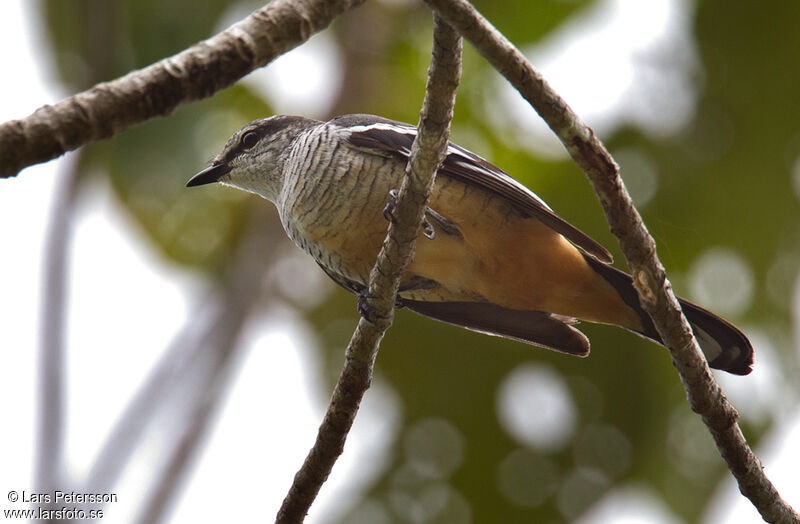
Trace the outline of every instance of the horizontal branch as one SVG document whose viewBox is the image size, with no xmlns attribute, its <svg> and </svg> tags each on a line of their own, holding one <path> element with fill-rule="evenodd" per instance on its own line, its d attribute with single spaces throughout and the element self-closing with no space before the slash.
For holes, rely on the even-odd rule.
<svg viewBox="0 0 800 524">
<path fill-rule="evenodd" d="M 240 78 L 307 40 L 312 34 L 327 27 L 337 15 L 361 3 L 365 0 L 274 0 L 226 30 L 173 56 L 109 82 L 102 83 L 52 105 L 45 105 L 27 117 L 0 124 L 0 179 L 14 176 L 25 167 L 50 160 L 90 142 L 111 137 L 116 133 L 153 117 L 167 115 L 183 103 L 208 97 L 220 90 L 233 84 Z"/>
<path fill-rule="evenodd" d="M 334 391 L 315 443 L 297 474 L 277 516 L 276 523 L 294 523 L 302 521 L 342 451 L 362 398 L 371 383 L 373 367 L 380 341 L 392 322 L 394 305 L 402 274 L 413 256 L 416 240 L 420 232 L 423 216 L 433 186 L 435 173 L 445 156 L 456 91 L 461 72 L 461 41 L 457 33 L 437 17 L 435 21 L 433 53 L 417 136 L 412 146 L 411 154 L 390 223 L 388 233 L 371 274 L 365 300 L 367 309 L 372 312 L 371 319 L 361 318 L 347 347 L 345 364 Z"/>
<path fill-rule="evenodd" d="M 771 522 L 799 522 L 798 515 L 781 497 L 764 473 L 760 462 L 748 445 L 737 423 L 738 413 L 728 401 L 713 378 L 657 256 L 655 242 L 647 230 L 620 177 L 618 167 L 601 142 L 516 48 L 465 0 L 426 0 L 478 50 L 529 102 L 560 139 L 577 165 L 585 172 L 597 194 L 612 232 L 617 237 L 632 273 L 642 306 L 651 317 L 679 373 L 692 409 L 701 415 L 729 468 L 739 483 L 740 491 L 749 498 L 765 520 Z"/>
</svg>

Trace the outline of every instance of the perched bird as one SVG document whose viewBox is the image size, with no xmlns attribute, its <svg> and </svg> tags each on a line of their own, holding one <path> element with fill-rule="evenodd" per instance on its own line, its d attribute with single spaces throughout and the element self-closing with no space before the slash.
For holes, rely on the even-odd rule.
<svg viewBox="0 0 800 524">
<path fill-rule="evenodd" d="M 397 305 L 435 319 L 485 333 L 501 336 L 581 357 L 590 353 L 588 337 L 573 327 L 577 320 L 615 325 L 661 344 L 651 318 L 643 311 L 629 275 L 611 266 L 610 252 L 553 212 L 545 202 L 502 170 L 460 146 L 450 143 L 437 177 L 414 257 L 403 276 Z M 363 293 L 387 229 L 384 208 L 399 187 L 416 133 L 414 126 L 370 115 L 346 115 L 324 122 L 297 116 L 275 116 L 250 122 L 230 138 L 211 166 L 192 177 L 188 187 L 217 182 L 257 194 L 276 204 L 285 231 L 296 244 L 311 255 L 332 279 L 355 294 Z M 680 302 L 711 367 L 742 375 L 750 372 L 754 350 L 742 331 L 718 316 L 686 300 Z"/>
</svg>

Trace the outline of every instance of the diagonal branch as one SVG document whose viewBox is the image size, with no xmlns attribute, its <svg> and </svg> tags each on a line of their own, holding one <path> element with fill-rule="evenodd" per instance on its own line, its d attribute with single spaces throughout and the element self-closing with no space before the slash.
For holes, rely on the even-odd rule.
<svg viewBox="0 0 800 524">
<path fill-rule="evenodd" d="M 388 232 L 371 275 L 366 301 L 368 309 L 375 312 L 373 321 L 361 318 L 346 350 L 346 362 L 333 393 L 331 401 L 318 433 L 316 441 L 298 472 L 277 516 L 276 522 L 293 523 L 302 521 L 342 451 L 362 398 L 371 381 L 373 367 L 380 341 L 391 324 L 396 296 L 403 271 L 413 256 L 416 240 L 420 232 L 423 214 L 433 187 L 436 171 L 445 155 L 456 92 L 461 70 L 461 40 L 457 33 L 437 16 L 434 25 L 434 40 L 431 64 L 418 129 Z"/>
<path fill-rule="evenodd" d="M 314 33 L 327 27 L 337 15 L 361 4 L 365 0 L 274 0 L 228 29 L 173 56 L 109 82 L 102 83 L 52 105 L 45 105 L 23 119 L 0 123 L 0 178 L 12 177 L 26 166 L 50 160 L 90 142 L 111 137 L 116 133 L 153 117 L 167 115 L 183 103 L 208 97 L 233 83 L 248 73 L 304 42 Z"/>
<path fill-rule="evenodd" d="M 648 232 L 619 175 L 618 166 L 600 141 L 516 48 L 465 0 L 426 0 L 445 20 L 459 31 L 522 95 L 537 111 L 563 143 L 573 159 L 586 174 L 595 189 L 613 234 L 617 237 L 632 273 L 643 308 L 651 317 L 665 345 L 669 348 L 673 362 L 679 373 L 692 409 L 700 415 L 711 433 L 723 458 L 738 482 L 740 490 L 768 522 L 799 522 L 800 517 L 781 497 L 764 473 L 760 462 L 748 445 L 737 423 L 738 414 L 714 380 L 667 279 L 665 271 L 656 254 L 655 242 Z"/>
</svg>

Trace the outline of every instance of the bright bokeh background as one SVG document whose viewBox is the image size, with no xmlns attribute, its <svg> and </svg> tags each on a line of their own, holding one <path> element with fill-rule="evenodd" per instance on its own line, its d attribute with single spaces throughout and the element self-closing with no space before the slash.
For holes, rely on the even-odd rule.
<svg viewBox="0 0 800 524">
<path fill-rule="evenodd" d="M 344 112 L 370 112 L 414 122 L 421 99 L 430 40 L 429 14 L 414 2 L 370 2 L 312 40 L 226 92 L 74 154 L 0 181 L 0 230 L 5 256 L 0 257 L 0 392 L 6 400 L 7 427 L 0 452 L 0 509 L 25 506 L 6 503 L 6 491 L 34 491 L 38 366 L 47 235 L 53 206 L 74 172 L 79 186 L 66 255 L 66 489 L 78 489 L 123 409 L 147 379 L 177 332 L 205 324 L 204 305 L 234 262 L 238 243 L 250 240 L 244 225 L 265 202 L 221 188 L 183 189 L 183 184 L 247 120 L 271 113 L 299 113 L 320 118 Z M 519 3 L 511 15 L 489 1 L 475 4 L 528 55 L 571 105 L 597 130 L 622 166 L 623 175 L 656 238 L 676 290 L 739 323 L 757 346 L 756 371 L 746 378 L 718 375 L 774 482 L 786 499 L 800 506 L 800 489 L 792 477 L 800 458 L 793 444 L 800 437 L 795 330 L 798 320 L 798 196 L 800 133 L 787 100 L 797 75 L 783 42 L 792 42 L 799 9 L 768 5 L 731 8 L 722 2 L 608 0 L 553 2 Z M 736 491 L 699 419 L 690 412 L 666 353 L 630 335 L 589 325 L 594 354 L 583 361 L 465 332 L 401 312 L 379 355 L 377 375 L 342 458 L 308 518 L 310 522 L 460 522 L 565 520 L 586 523 L 759 522 L 758 514 Z M 173 522 L 271 520 L 314 436 L 356 317 L 354 299 L 325 280 L 313 263 L 277 236 L 267 246 L 273 260 L 253 284 L 264 289 L 241 328 L 232 374 L 223 387 L 223 401 L 167 517 Z M 14 78 L 3 83 L 0 119 L 19 118 L 78 89 L 89 78 L 107 79 L 172 53 L 246 15 L 257 3 L 229 2 L 225 9 L 198 9 L 197 21 L 179 23 L 187 2 L 140 2 L 140 11 L 120 1 L 110 14 L 81 1 L 86 19 L 68 16 L 57 3 L 0 2 L 0 63 Z M 452 137 L 521 178 L 570 221 L 616 249 L 586 183 L 532 111 L 468 47 Z M 165 443 L 180 422 L 167 411 L 155 418 L 114 491 L 121 501 L 108 507 L 107 523 L 137 519 L 166 460 Z M 92 17 L 109 15 L 117 34 L 89 33 L 108 40 L 108 56 L 86 51 L 80 28 Z M 185 389 L 175 388 L 176 406 L 192 406 Z"/>
</svg>

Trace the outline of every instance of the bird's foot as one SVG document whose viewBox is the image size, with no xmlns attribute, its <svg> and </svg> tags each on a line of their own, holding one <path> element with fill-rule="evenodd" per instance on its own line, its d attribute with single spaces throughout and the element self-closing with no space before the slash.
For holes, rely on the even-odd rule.
<svg viewBox="0 0 800 524">
<path fill-rule="evenodd" d="M 422 232 L 425 237 L 432 240 L 437 235 L 433 223 L 441 226 L 447 234 L 456 234 L 460 236 L 460 231 L 458 226 L 427 206 L 422 222 Z M 395 189 L 391 189 L 385 206 L 383 210 L 383 216 L 388 221 L 393 223 L 396 219 L 394 213 L 399 192 Z M 451 233 L 454 229 L 457 233 Z"/>
<path fill-rule="evenodd" d="M 383 210 L 383 215 L 386 220 L 390 222 L 394 222 L 395 218 L 394 213 L 396 206 L 398 194 L 398 189 L 391 189 L 388 196 L 387 201 Z"/>
<path fill-rule="evenodd" d="M 373 324 L 375 324 L 381 321 L 387 321 L 391 316 L 391 311 L 389 315 L 383 315 L 378 312 L 376 308 L 369 303 L 370 299 L 375 298 L 371 295 L 369 295 L 367 290 L 364 290 L 357 295 L 357 308 L 359 313 L 364 319 Z M 395 307 L 403 307 L 399 297 L 397 297 Z"/>
<path fill-rule="evenodd" d="M 459 227 L 456 223 L 445 217 L 430 207 L 426 207 L 425 216 L 423 226 L 427 225 L 431 231 L 430 237 L 426 232 L 426 236 L 432 240 L 434 237 L 434 223 L 438 230 L 446 235 L 460 237 L 464 237 Z"/>
<path fill-rule="evenodd" d="M 431 240 L 435 238 L 435 230 L 432 224 L 428 220 L 427 218 L 423 218 L 422 225 L 422 232 L 424 236 Z M 425 212 L 430 211 L 428 208 Z"/>
</svg>

